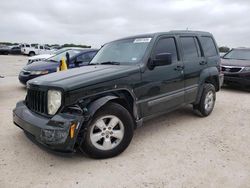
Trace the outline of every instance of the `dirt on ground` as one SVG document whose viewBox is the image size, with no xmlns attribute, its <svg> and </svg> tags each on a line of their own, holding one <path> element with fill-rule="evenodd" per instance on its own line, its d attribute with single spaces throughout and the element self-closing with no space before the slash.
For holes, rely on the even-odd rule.
<svg viewBox="0 0 250 188">
<path fill-rule="evenodd" d="M 22 130 L 12 123 L 12 111 L 17 101 L 25 99 L 26 88 L 18 82 L 18 73 L 27 62 L 27 56 L 9 56 L 0 56 L 0 75 L 5 77 L 0 79 L 0 188 L 19 187 L 58 187 L 62 188 L 75 187 L 155 187 L 224 187 L 231 188 L 240 187 L 245 188 L 250 186 L 250 92 L 228 88 L 224 88 L 218 93 L 215 109 L 209 117 L 201 118 L 194 115 L 190 105 L 147 122 L 135 131 L 134 137 L 129 147 L 120 155 L 114 158 L 102 160 L 95 160 L 79 154 L 63 157 L 45 151 L 29 140 L 24 134 Z"/>
</svg>

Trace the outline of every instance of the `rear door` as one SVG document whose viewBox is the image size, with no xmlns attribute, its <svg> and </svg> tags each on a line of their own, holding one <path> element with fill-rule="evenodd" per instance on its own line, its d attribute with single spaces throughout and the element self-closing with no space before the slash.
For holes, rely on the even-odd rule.
<svg viewBox="0 0 250 188">
<path fill-rule="evenodd" d="M 184 66 L 184 70 L 185 90 L 185 101 L 186 103 L 190 103 L 195 101 L 198 90 L 198 87 L 200 75 L 201 71 L 207 66 L 207 63 L 202 53 L 201 54 L 200 44 L 198 38 L 195 36 L 180 36 L 179 39 L 181 45 L 182 55 Z"/>
<path fill-rule="evenodd" d="M 154 59 L 157 54 L 164 53 L 171 53 L 172 57 L 172 64 L 163 66 L 158 66 L 151 70 L 147 69 L 142 75 L 142 85 L 137 91 L 137 96 L 139 96 L 139 101 L 143 116 L 145 117 L 158 114 L 172 109 L 184 103 L 184 92 L 183 69 L 183 64 L 180 60 L 177 43 L 175 36 L 162 36 L 157 40 L 152 52 L 151 59 Z"/>
</svg>

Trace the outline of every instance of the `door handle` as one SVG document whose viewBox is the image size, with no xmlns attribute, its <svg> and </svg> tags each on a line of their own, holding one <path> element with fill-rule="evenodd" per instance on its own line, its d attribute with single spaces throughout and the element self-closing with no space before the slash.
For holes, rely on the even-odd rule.
<svg viewBox="0 0 250 188">
<path fill-rule="evenodd" d="M 207 62 L 206 61 L 202 61 L 198 64 L 203 65 L 207 64 Z"/>
<path fill-rule="evenodd" d="M 177 71 L 182 71 L 184 68 L 184 66 L 177 66 L 173 69 Z"/>
</svg>

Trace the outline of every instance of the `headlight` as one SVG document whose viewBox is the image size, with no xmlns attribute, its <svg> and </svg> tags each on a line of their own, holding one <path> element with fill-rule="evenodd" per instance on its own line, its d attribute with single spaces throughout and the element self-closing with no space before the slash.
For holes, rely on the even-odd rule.
<svg viewBox="0 0 250 188">
<path fill-rule="evenodd" d="M 246 72 L 250 71 L 250 67 L 244 67 L 243 71 Z"/>
<path fill-rule="evenodd" d="M 30 61 L 29 59 L 27 65 L 31 64 L 32 62 L 33 64 L 33 60 L 30 59 Z"/>
<path fill-rule="evenodd" d="M 31 73 L 29 74 L 34 75 L 39 75 L 48 74 L 49 71 L 45 70 L 43 71 L 31 71 Z"/>
<path fill-rule="evenodd" d="M 60 91 L 56 90 L 48 90 L 48 114 L 53 115 L 57 112 L 61 105 L 61 103 L 62 95 Z"/>
</svg>

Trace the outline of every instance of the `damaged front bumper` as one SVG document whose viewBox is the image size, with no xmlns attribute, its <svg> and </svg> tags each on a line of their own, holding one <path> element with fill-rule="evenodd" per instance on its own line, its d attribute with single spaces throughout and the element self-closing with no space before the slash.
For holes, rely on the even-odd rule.
<svg viewBox="0 0 250 188">
<path fill-rule="evenodd" d="M 55 151 L 59 152 L 63 152 L 67 153 L 74 152 L 74 147 L 77 141 L 77 136 L 80 130 L 82 124 L 84 120 L 83 116 L 74 114 L 65 113 L 61 113 L 57 114 L 50 118 L 39 115 L 35 113 L 28 109 L 23 100 L 22 102 L 17 103 L 16 107 L 13 111 L 13 121 L 15 125 L 16 125 L 25 131 L 29 137 L 38 142 L 44 146 Z"/>
</svg>

